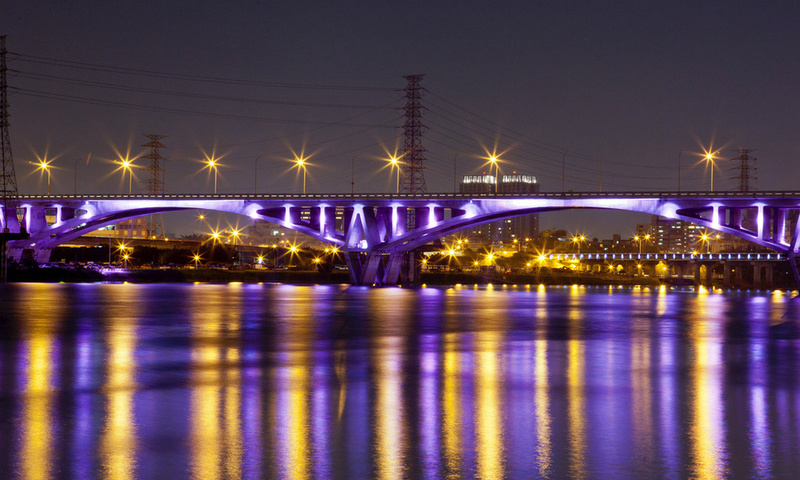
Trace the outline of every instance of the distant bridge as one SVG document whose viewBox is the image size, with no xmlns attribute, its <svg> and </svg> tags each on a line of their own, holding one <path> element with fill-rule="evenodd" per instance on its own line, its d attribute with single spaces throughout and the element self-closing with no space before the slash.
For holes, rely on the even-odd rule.
<svg viewBox="0 0 800 480">
<path fill-rule="evenodd" d="M 348 264 L 353 283 L 361 285 L 389 285 L 416 279 L 418 266 L 413 253 L 415 249 L 434 240 L 466 228 L 515 216 L 574 209 L 597 209 L 630 211 L 688 221 L 713 230 L 732 234 L 785 255 L 789 259 L 796 279 L 800 281 L 796 260 L 800 247 L 800 192 L 585 192 L 580 193 L 498 194 L 457 194 L 439 193 L 414 195 L 408 194 L 227 194 L 103 195 L 21 196 L 18 216 L 3 211 L 0 221 L 13 232 L 20 231 L 20 222 L 31 238 L 9 242 L 10 253 L 19 259 L 24 250 L 31 250 L 37 260 L 46 260 L 54 247 L 101 227 L 141 216 L 192 209 L 198 209 L 234 213 L 274 223 L 342 248 Z M 335 219 L 337 210 L 344 214 L 344 227 L 337 230 Z"/>
</svg>

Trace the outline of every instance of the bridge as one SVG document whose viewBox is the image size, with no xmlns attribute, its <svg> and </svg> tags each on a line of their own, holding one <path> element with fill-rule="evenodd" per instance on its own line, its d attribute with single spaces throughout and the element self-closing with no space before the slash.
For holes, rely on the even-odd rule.
<svg viewBox="0 0 800 480">
<path fill-rule="evenodd" d="M 447 193 L 417 194 L 267 194 L 63 195 L 59 196 L 21 195 L 17 212 L 1 212 L 0 220 L 11 232 L 28 231 L 30 238 L 9 241 L 9 253 L 17 259 L 28 249 L 37 261 L 47 261 L 53 248 L 99 228 L 133 218 L 161 213 L 197 209 L 233 213 L 278 224 L 341 248 L 348 264 L 352 282 L 358 285 L 388 285 L 412 281 L 418 274 L 414 252 L 418 247 L 463 229 L 516 216 L 575 209 L 595 209 L 629 211 L 688 221 L 710 229 L 735 235 L 784 255 L 789 261 L 796 280 L 800 283 L 796 258 L 800 249 L 800 192 L 583 192 L 579 193 L 497 194 L 451 194 Z M 336 213 L 343 215 L 343 227 L 337 229 Z"/>
</svg>

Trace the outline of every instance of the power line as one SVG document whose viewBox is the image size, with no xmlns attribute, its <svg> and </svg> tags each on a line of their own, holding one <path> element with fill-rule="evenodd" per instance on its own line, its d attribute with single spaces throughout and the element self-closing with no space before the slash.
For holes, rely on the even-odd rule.
<svg viewBox="0 0 800 480">
<path fill-rule="evenodd" d="M 171 73 L 160 71 L 139 69 L 65 60 L 42 56 L 14 53 L 18 61 L 92 71 L 176 80 L 183 80 L 196 82 L 254 86 L 276 88 L 302 89 L 382 92 L 399 91 L 395 88 L 349 86 L 343 85 L 304 84 L 300 83 L 257 81 L 231 78 Z"/>
<path fill-rule="evenodd" d="M 25 72 L 20 72 L 17 78 L 23 78 L 76 85 L 90 87 L 95 87 L 114 90 L 141 93 L 208 100 L 216 100 L 243 103 L 307 107 L 353 109 L 371 109 L 388 108 L 387 106 L 377 105 L 336 104 L 271 100 L 256 98 L 238 97 L 193 93 L 178 91 L 156 89 L 77 79 L 66 77 Z"/>
<path fill-rule="evenodd" d="M 287 119 L 283 118 L 274 118 L 235 114 L 226 114 L 168 107 L 161 107 L 108 100 L 103 100 L 92 98 L 24 88 L 13 89 L 21 95 L 33 97 L 103 106 L 126 108 L 147 111 L 163 112 L 208 117 L 246 120 L 273 123 L 284 123 L 311 124 L 362 127 L 366 126 L 377 127 L 395 128 L 395 125 L 381 124 L 348 123 L 332 121 Z"/>
</svg>

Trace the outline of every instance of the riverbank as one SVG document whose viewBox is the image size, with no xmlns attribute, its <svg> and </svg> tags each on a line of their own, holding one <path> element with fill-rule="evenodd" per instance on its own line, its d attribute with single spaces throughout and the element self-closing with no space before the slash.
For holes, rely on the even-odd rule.
<svg viewBox="0 0 800 480">
<path fill-rule="evenodd" d="M 11 271 L 8 280 L 14 282 L 65 283 L 96 283 L 100 282 L 115 283 L 192 283 L 196 282 L 213 283 L 229 283 L 233 282 L 252 283 L 324 284 L 350 284 L 349 272 L 345 271 L 335 271 L 328 273 L 313 271 L 267 270 L 177 269 L 122 269 L 110 270 L 47 268 Z M 584 275 L 560 273 L 543 275 L 515 274 L 485 274 L 469 272 L 423 272 L 420 284 L 434 285 L 479 284 L 532 284 L 557 285 L 572 284 L 595 285 L 657 285 L 664 283 L 659 278 L 619 275 Z M 672 279 L 680 284 L 691 284 L 690 280 Z"/>
</svg>

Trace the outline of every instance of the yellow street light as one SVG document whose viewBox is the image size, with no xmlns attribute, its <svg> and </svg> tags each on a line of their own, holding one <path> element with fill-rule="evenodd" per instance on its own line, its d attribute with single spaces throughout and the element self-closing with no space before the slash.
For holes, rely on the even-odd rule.
<svg viewBox="0 0 800 480">
<path fill-rule="evenodd" d="M 239 240 L 241 229 L 233 229 L 232 227 L 229 237 L 229 241 L 230 241 L 232 245 L 236 245 L 236 241 Z"/>
<path fill-rule="evenodd" d="M 584 235 L 574 235 L 572 238 L 572 243 L 576 243 L 578 248 L 578 252 L 580 255 L 581 247 L 581 242 L 584 242 L 586 238 Z"/>
<path fill-rule="evenodd" d="M 210 233 L 211 240 L 212 240 L 214 244 L 221 241 L 221 236 L 223 232 L 214 230 Z"/>
<path fill-rule="evenodd" d="M 203 168 L 209 168 L 209 170 L 214 172 L 214 194 L 217 194 L 217 182 L 218 168 L 220 164 L 219 159 L 215 158 L 213 153 L 211 157 L 206 156 L 206 167 Z"/>
<path fill-rule="evenodd" d="M 201 257 L 199 254 L 195 253 L 193 256 L 193 258 L 195 265 L 195 270 L 198 269 L 198 263 L 201 259 Z"/>
<path fill-rule="evenodd" d="M 494 166 L 495 170 L 495 193 L 499 192 L 498 191 L 499 183 L 499 169 L 498 162 L 499 158 L 494 155 L 490 155 L 489 157 L 490 167 L 490 175 L 491 173 L 491 167 Z"/>
<path fill-rule="evenodd" d="M 130 159 L 127 157 L 119 159 L 119 163 L 122 169 L 123 175 L 123 182 L 124 180 L 124 175 L 127 170 L 129 177 L 129 196 L 132 191 L 132 175 L 133 159 Z"/>
<path fill-rule="evenodd" d="M 703 156 L 701 160 L 706 162 L 706 166 L 710 168 L 710 191 L 713 192 L 714 190 L 713 182 L 714 174 L 715 163 L 715 159 L 719 158 L 717 154 L 719 150 L 715 151 L 708 149 L 703 148 Z"/>
<path fill-rule="evenodd" d="M 649 241 L 652 235 L 648 234 L 644 234 L 646 235 L 638 236 L 640 235 L 634 236 L 634 240 L 636 240 L 639 244 L 639 254 L 642 254 L 642 249 L 643 241 Z"/>
<path fill-rule="evenodd" d="M 303 174 L 303 194 L 307 193 L 306 192 L 306 184 L 307 162 L 308 158 L 301 155 L 299 156 L 295 156 L 295 160 L 297 168 L 302 170 Z"/>
<path fill-rule="evenodd" d="M 399 193 L 399 185 L 400 169 L 399 160 L 397 157 L 393 156 L 389 158 L 390 166 L 390 175 L 392 170 L 396 167 L 397 169 L 396 192 L 398 195 Z"/>
<path fill-rule="evenodd" d="M 701 244 L 706 244 L 707 248 L 707 253 L 711 253 L 710 250 L 710 243 L 711 236 L 706 232 L 705 232 L 701 234 L 700 238 Z"/>
<path fill-rule="evenodd" d="M 53 160 L 47 160 L 46 157 L 44 159 L 36 157 L 39 162 L 37 165 L 37 170 L 41 170 L 43 172 L 47 173 L 47 194 L 50 195 L 51 191 L 51 169 L 50 164 Z"/>
</svg>

